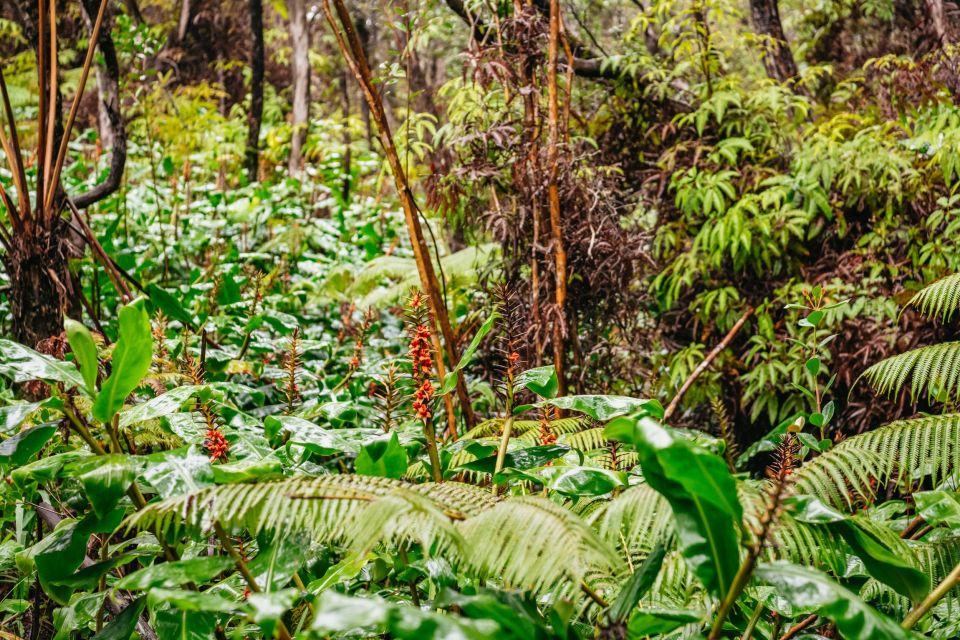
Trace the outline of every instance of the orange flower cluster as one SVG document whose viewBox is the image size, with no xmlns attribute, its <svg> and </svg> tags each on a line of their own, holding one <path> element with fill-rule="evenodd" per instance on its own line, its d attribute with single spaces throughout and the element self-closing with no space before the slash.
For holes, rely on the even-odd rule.
<svg viewBox="0 0 960 640">
<path fill-rule="evenodd" d="M 540 424 L 539 438 L 541 445 L 551 445 L 556 443 L 557 437 L 550 428 L 549 422 L 545 417 L 541 417 Z"/>
<path fill-rule="evenodd" d="M 422 383 L 415 393 L 414 397 L 413 408 L 418 418 L 425 421 L 432 416 L 430 405 L 434 395 L 434 390 L 429 379 L 424 379 Z"/>
<path fill-rule="evenodd" d="M 363 348 L 363 343 L 362 339 L 357 339 L 354 346 L 354 354 L 350 362 L 350 366 L 353 368 L 359 367 L 361 363 L 361 359 Z"/>
<path fill-rule="evenodd" d="M 412 373 L 414 378 L 429 377 L 432 367 L 431 348 L 430 331 L 426 326 L 421 324 L 415 328 L 414 336 L 410 344 L 409 354 L 412 364 Z"/>
<path fill-rule="evenodd" d="M 228 451 L 230 445 L 221 431 L 217 427 L 212 427 L 207 430 L 204 442 L 204 446 L 212 462 L 221 461 L 226 460 Z"/>
</svg>

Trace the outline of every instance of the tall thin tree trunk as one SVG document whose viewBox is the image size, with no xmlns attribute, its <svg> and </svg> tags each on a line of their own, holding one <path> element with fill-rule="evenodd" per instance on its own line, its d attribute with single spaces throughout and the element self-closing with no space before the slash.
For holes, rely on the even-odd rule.
<svg viewBox="0 0 960 640">
<path fill-rule="evenodd" d="M 329 5 L 329 0 L 323 0 L 323 10 L 337 40 L 338 46 L 360 85 L 380 134 L 380 140 L 391 169 L 404 214 L 422 287 L 428 298 L 433 321 L 438 325 L 443 339 L 443 350 L 451 367 L 455 367 L 459 360 L 456 341 L 444 298 L 441 292 L 429 249 L 420 222 L 420 213 L 394 143 L 381 96 L 374 81 L 351 17 L 342 0 L 333 0 L 337 15 L 335 19 Z M 474 423 L 474 417 L 462 370 L 456 374 L 456 387 L 462 414 L 469 429 Z M 444 375 L 442 357 L 438 354 L 437 363 L 440 376 Z"/>
<path fill-rule="evenodd" d="M 564 359 L 565 351 L 565 315 L 567 291 L 567 261 L 563 238 L 558 183 L 558 171 L 560 132 L 560 120 L 558 76 L 558 66 L 560 31 L 560 13 L 559 0 L 550 0 L 547 79 L 548 89 L 548 128 L 547 169 L 549 173 L 548 198 L 555 272 L 555 306 L 552 322 L 554 363 L 559 384 L 559 395 L 566 395 L 565 367 Z"/>
<path fill-rule="evenodd" d="M 305 0 L 288 0 L 289 27 L 292 49 L 292 58 L 291 63 L 293 80 L 292 127 L 291 148 L 288 165 L 291 174 L 296 175 L 300 172 L 302 161 L 302 150 L 306 137 L 308 126 L 310 94 L 310 72 L 309 59 L 310 35 Z"/>
<path fill-rule="evenodd" d="M 124 4 L 126 8 L 127 13 L 137 26 L 141 25 L 145 22 L 137 0 L 124 0 Z"/>
<path fill-rule="evenodd" d="M 257 182 L 259 177 L 259 141 L 262 119 L 264 96 L 263 92 L 264 72 L 264 48 L 262 0 L 249 0 L 249 6 L 252 41 L 251 60 L 251 102 L 248 117 L 248 135 L 245 156 L 245 167 L 249 182 Z"/>
<path fill-rule="evenodd" d="M 788 80 L 796 76 L 798 72 L 796 64 L 783 30 L 778 7 L 778 0 L 750 0 L 751 14 L 755 31 L 759 34 L 769 38 L 769 48 L 764 57 L 764 63 L 768 76 L 780 82 Z"/>
<path fill-rule="evenodd" d="M 943 0 L 925 0 L 930 28 L 936 40 L 935 46 L 939 46 L 943 44 L 945 40 L 946 32 L 944 18 L 944 9 Z"/>
</svg>

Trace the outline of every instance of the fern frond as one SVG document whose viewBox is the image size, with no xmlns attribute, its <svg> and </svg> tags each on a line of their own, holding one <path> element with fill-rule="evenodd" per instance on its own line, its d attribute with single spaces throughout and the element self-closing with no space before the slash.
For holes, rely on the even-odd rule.
<svg viewBox="0 0 960 640">
<path fill-rule="evenodd" d="M 793 474 L 796 492 L 817 496 L 837 508 L 851 508 L 857 500 L 873 501 L 877 487 L 883 487 L 892 479 L 908 479 L 914 481 L 930 475 L 934 485 L 938 484 L 952 472 L 960 468 L 960 413 L 894 422 L 878 429 L 851 437 L 825 453 L 799 467 Z"/>
<path fill-rule="evenodd" d="M 604 427 L 597 427 L 573 433 L 567 433 L 558 437 L 558 443 L 567 445 L 574 449 L 586 452 L 604 448 L 607 444 L 607 439 L 603 436 Z"/>
<path fill-rule="evenodd" d="M 675 533 L 672 510 L 663 496 L 644 483 L 627 489 L 592 515 L 589 521 L 594 525 L 602 539 L 635 561 L 643 560 L 659 543 L 668 549 L 673 545 Z"/>
<path fill-rule="evenodd" d="M 461 438 L 468 439 L 475 439 L 499 437 L 502 433 L 504 418 L 490 418 L 478 424 Z M 558 436 L 576 433 L 590 428 L 591 424 L 589 419 L 570 417 L 550 421 L 550 431 Z M 514 420 L 511 431 L 514 437 L 522 436 L 532 432 L 537 433 L 540 427 L 540 420 Z"/>
<path fill-rule="evenodd" d="M 539 496 L 527 496 L 503 501 L 492 509 L 466 520 L 458 526 L 464 537 L 468 551 L 467 564 L 481 575 L 500 576 L 508 585 L 541 591 L 572 582 L 575 586 L 590 575 L 609 575 L 617 573 L 622 565 L 612 547 L 606 543 L 585 522 L 565 508 Z"/>
<path fill-rule="evenodd" d="M 928 399 L 933 400 L 942 394 L 946 394 L 948 398 L 956 398 L 960 389 L 960 342 L 947 342 L 939 344 L 926 346 L 887 358 L 873 365 L 861 375 L 879 395 L 896 395 L 910 381 L 911 400 L 916 401 L 924 392 Z"/>
<path fill-rule="evenodd" d="M 933 318 L 939 317 L 943 321 L 948 321 L 960 305 L 960 272 L 941 279 L 925 287 L 919 291 L 908 301 L 907 305 L 917 309 L 925 316 Z"/>
</svg>

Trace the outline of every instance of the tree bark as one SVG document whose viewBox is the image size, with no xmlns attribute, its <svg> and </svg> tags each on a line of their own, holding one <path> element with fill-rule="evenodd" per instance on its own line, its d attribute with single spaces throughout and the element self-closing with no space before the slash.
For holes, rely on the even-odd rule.
<svg viewBox="0 0 960 640">
<path fill-rule="evenodd" d="M 944 9 L 943 0 L 925 0 L 930 28 L 936 40 L 936 46 L 942 45 L 945 41 L 946 31 L 944 17 Z"/>
<path fill-rule="evenodd" d="M 259 141 L 262 119 L 264 96 L 263 92 L 264 72 L 264 45 L 262 0 L 249 0 L 248 5 L 249 9 L 252 40 L 251 63 L 251 102 L 248 117 L 248 135 L 245 156 L 245 167 L 248 179 L 252 183 L 258 181 L 259 173 Z"/>
<path fill-rule="evenodd" d="M 129 16 L 137 26 L 141 25 L 145 22 L 137 0 L 124 0 L 124 5 Z"/>
<path fill-rule="evenodd" d="M 126 140 L 125 129 L 120 108 L 119 87 L 119 65 L 115 47 L 111 36 L 110 9 L 108 5 L 97 40 L 97 45 L 104 64 L 96 66 L 96 77 L 98 86 L 100 135 L 104 148 L 109 147 L 111 151 L 110 169 L 106 180 L 89 191 L 78 195 L 73 198 L 74 203 L 77 208 L 83 209 L 107 197 L 119 188 L 124 170 L 126 157 Z M 91 30 L 99 7 L 99 0 L 82 0 L 81 5 L 84 16 Z"/>
<path fill-rule="evenodd" d="M 360 85 L 380 134 L 380 140 L 390 167 L 403 210 L 422 287 L 429 301 L 432 319 L 439 326 L 443 341 L 443 349 L 452 368 L 459 362 L 455 336 L 449 317 L 445 301 L 439 287 L 429 248 L 420 223 L 420 213 L 394 143 L 381 96 L 374 82 L 358 35 L 351 18 L 342 0 L 333 0 L 337 15 L 335 19 L 329 5 L 329 0 L 323 0 L 323 10 L 337 40 L 338 46 Z M 462 370 L 456 373 L 458 399 L 461 406 L 461 411 L 468 428 L 473 426 L 474 417 Z M 442 358 L 438 352 L 437 364 L 443 377 Z"/>
<path fill-rule="evenodd" d="M 292 50 L 292 58 L 291 63 L 293 80 L 292 127 L 291 148 L 288 165 L 291 175 L 299 175 L 302 163 L 302 149 L 306 138 L 308 127 L 310 95 L 310 71 L 309 61 L 310 35 L 305 0 L 288 0 L 289 28 Z"/>
<path fill-rule="evenodd" d="M 778 0 L 750 0 L 751 14 L 754 28 L 758 34 L 769 37 L 769 47 L 763 60 L 769 77 L 780 82 L 784 82 L 797 76 L 798 72 L 797 67 L 788 43 L 784 34 L 778 8 Z"/>
<path fill-rule="evenodd" d="M 548 110 L 547 168 L 549 177 L 548 188 L 549 215 L 552 235 L 552 249 L 554 256 L 555 280 L 555 307 L 552 320 L 553 330 L 553 347 L 554 363 L 559 384 L 558 394 L 562 395 L 566 394 L 565 357 L 564 334 L 567 280 L 566 255 L 563 238 L 558 183 L 558 171 L 560 132 L 560 124 L 558 70 L 560 27 L 560 13 L 559 0 L 550 0 L 549 13 L 548 61 L 547 68 Z"/>
</svg>

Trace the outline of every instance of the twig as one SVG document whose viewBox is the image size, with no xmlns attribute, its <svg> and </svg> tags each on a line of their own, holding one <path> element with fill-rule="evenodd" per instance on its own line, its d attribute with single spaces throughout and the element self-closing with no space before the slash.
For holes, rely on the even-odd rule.
<svg viewBox="0 0 960 640">
<path fill-rule="evenodd" d="M 749 307 L 724 337 L 688 377 L 678 391 L 664 412 L 663 421 L 667 422 L 677 408 L 684 395 L 700 375 L 705 372 L 713 361 L 729 344 L 742 328 L 747 320 L 754 312 L 754 307 Z"/>
<path fill-rule="evenodd" d="M 818 618 L 818 614 L 812 614 L 786 631 L 783 636 L 781 636 L 780 640 L 789 640 L 814 623 Z"/>
</svg>

